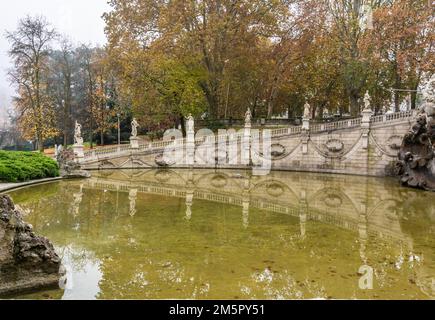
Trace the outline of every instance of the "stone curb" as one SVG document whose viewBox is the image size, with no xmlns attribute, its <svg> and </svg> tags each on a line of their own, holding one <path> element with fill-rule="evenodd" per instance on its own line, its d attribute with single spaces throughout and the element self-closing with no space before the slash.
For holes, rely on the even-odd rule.
<svg viewBox="0 0 435 320">
<path fill-rule="evenodd" d="M 63 179 L 63 177 L 57 177 L 53 178 L 50 178 L 34 180 L 18 183 L 0 183 L 0 193 L 5 193 L 16 189 L 33 185 L 42 184 L 50 182 L 58 181 Z"/>
</svg>

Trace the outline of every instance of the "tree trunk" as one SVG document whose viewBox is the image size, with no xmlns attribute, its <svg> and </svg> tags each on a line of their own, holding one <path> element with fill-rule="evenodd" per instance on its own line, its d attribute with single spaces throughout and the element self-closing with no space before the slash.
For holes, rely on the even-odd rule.
<svg viewBox="0 0 435 320">
<path fill-rule="evenodd" d="M 318 109 L 318 116 L 319 120 L 323 120 L 324 108 L 324 106 L 320 106 Z"/>
<path fill-rule="evenodd" d="M 411 92 L 411 109 L 414 110 L 416 109 L 417 97 L 417 92 L 419 84 L 419 82 L 421 81 L 417 80 L 413 88 L 411 89 L 415 90 Z M 419 76 L 418 78 L 420 78 Z"/>
<path fill-rule="evenodd" d="M 40 151 L 42 153 L 44 150 L 43 140 L 41 132 L 39 132 L 37 133 L 37 137 L 38 151 Z"/>
<path fill-rule="evenodd" d="M 69 110 L 68 104 L 69 103 L 65 102 L 64 109 L 64 121 L 63 140 L 63 145 L 66 147 L 68 144 L 69 124 L 69 115 L 68 108 Z"/>
<path fill-rule="evenodd" d="M 200 85 L 205 95 L 208 105 L 209 117 L 212 119 L 217 119 L 218 117 L 218 110 L 219 100 L 217 95 L 217 91 L 213 83 L 207 83 L 201 82 Z"/>
<path fill-rule="evenodd" d="M 354 94 L 350 94 L 350 111 L 351 117 L 359 117 L 360 115 L 360 111 L 359 98 L 358 96 Z"/>
<path fill-rule="evenodd" d="M 397 90 L 401 89 L 401 78 L 399 74 L 399 70 L 397 61 L 395 59 L 393 64 L 395 79 L 395 81 L 394 83 L 396 91 L 395 89 L 393 96 L 394 96 L 394 112 L 398 112 L 400 107 L 400 92 Z M 397 54 L 394 55 L 397 56 Z"/>
<path fill-rule="evenodd" d="M 181 125 L 181 129 L 183 137 L 186 137 L 186 131 L 185 122 L 185 118 L 181 115 L 179 119 Z"/>
<path fill-rule="evenodd" d="M 268 103 L 267 118 L 269 119 L 272 117 L 273 113 L 273 105 L 276 98 L 277 92 L 278 78 L 275 78 L 274 82 L 271 89 L 268 101 Z"/>
<path fill-rule="evenodd" d="M 91 113 L 90 122 L 90 133 L 89 137 L 90 145 L 90 149 L 93 149 L 93 118 Z M 92 114 L 92 111 L 91 112 Z"/>
<path fill-rule="evenodd" d="M 394 112 L 399 112 L 400 106 L 400 95 L 399 91 L 394 91 Z"/>
</svg>

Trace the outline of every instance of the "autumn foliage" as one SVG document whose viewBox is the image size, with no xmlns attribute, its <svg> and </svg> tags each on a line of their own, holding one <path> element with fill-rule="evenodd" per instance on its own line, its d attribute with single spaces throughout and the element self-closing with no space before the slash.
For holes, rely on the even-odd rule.
<svg viewBox="0 0 435 320">
<path fill-rule="evenodd" d="M 61 67 L 51 69 L 61 81 L 43 83 L 29 91 L 25 85 L 17 80 L 18 88 L 17 108 L 22 111 L 21 126 L 27 137 L 36 136 L 40 139 L 62 133 L 66 144 L 71 133 L 73 118 L 82 120 L 91 140 L 94 134 L 100 135 L 100 142 L 104 145 L 104 135 L 115 128 L 116 114 L 137 117 L 143 128 L 152 132 L 183 124 L 187 114 L 212 120 L 227 118 L 241 118 L 249 106 L 255 117 L 271 117 L 287 111 L 289 118 L 300 117 L 305 101 L 311 104 L 313 118 L 322 119 L 324 114 L 349 114 L 354 117 L 359 116 L 365 91 L 369 91 L 375 112 L 399 111 L 405 100 L 414 109 L 419 102 L 418 90 L 434 72 L 434 11 L 429 0 L 206 0 L 195 1 L 125 0 L 110 0 L 111 11 L 104 14 L 108 42 L 104 48 L 80 47 L 60 52 L 52 65 Z M 32 100 L 36 89 L 43 93 L 35 106 Z M 18 51 L 11 49 L 11 56 L 17 61 L 23 61 Z M 62 52 L 69 57 L 62 64 Z M 70 69 L 63 67 L 67 60 Z M 61 82 L 63 87 L 53 90 Z M 46 61 L 45 50 L 41 61 Z M 16 71 L 22 70 L 18 62 Z"/>
</svg>

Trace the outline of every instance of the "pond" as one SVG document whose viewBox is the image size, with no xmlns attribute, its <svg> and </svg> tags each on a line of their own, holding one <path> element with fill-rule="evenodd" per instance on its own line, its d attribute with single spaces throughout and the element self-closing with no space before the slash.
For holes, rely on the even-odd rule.
<svg viewBox="0 0 435 320">
<path fill-rule="evenodd" d="M 249 171 L 199 170 L 118 170 L 94 172 L 92 179 L 63 181 L 20 189 L 9 193 L 25 213 L 25 220 L 33 225 L 36 232 L 49 238 L 54 244 L 67 270 L 66 288 L 17 297 L 43 299 L 433 299 L 435 295 L 435 194 L 400 187 L 396 180 L 350 176 L 281 172 L 273 172 L 266 176 L 251 176 Z"/>
</svg>

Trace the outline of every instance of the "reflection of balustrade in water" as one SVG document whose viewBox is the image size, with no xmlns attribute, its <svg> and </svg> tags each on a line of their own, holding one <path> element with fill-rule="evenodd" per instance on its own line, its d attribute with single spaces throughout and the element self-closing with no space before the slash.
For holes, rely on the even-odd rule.
<svg viewBox="0 0 435 320">
<path fill-rule="evenodd" d="M 256 189 L 267 177 L 257 178 L 255 185 L 250 179 L 243 180 L 233 179 L 233 182 L 239 184 L 239 191 L 228 189 L 224 187 L 214 188 L 208 182 L 206 187 L 197 185 L 197 181 L 201 179 L 201 175 L 189 178 L 185 181 L 179 176 L 173 185 L 154 179 L 154 173 L 151 178 L 143 181 L 130 180 L 126 182 L 108 178 L 102 179 L 94 177 L 85 182 L 84 187 L 123 192 L 129 192 L 136 189 L 135 193 L 144 193 L 171 197 L 184 198 L 186 202 L 186 219 L 192 219 L 193 199 L 203 200 L 237 206 L 241 207 L 242 221 L 243 225 L 247 227 L 249 223 L 249 210 L 253 208 L 276 213 L 289 215 L 299 219 L 302 238 L 306 233 L 306 223 L 311 220 L 329 224 L 355 232 L 361 232 L 360 208 L 352 207 L 346 208 L 341 205 L 336 208 L 320 207 L 315 204 L 309 191 L 294 193 L 299 195 L 298 199 L 291 200 L 290 195 L 285 193 L 278 197 L 273 192 L 271 196 L 266 192 L 257 193 Z M 382 218 L 385 213 L 381 212 L 382 216 L 380 222 L 385 221 L 385 227 L 377 220 L 376 224 L 367 220 L 366 234 L 382 238 L 389 241 L 400 241 L 408 244 L 410 240 L 400 232 L 400 224 L 391 229 L 391 218 Z M 285 180 L 279 181 L 279 177 L 275 176 L 273 180 L 275 184 L 280 183 L 283 189 L 292 189 L 291 182 Z M 225 182 L 229 178 L 223 179 L 221 173 L 212 173 L 212 175 L 217 174 L 220 180 Z M 343 190 L 343 200 L 350 197 L 346 194 L 348 190 Z M 165 176 L 170 178 L 172 170 L 167 170 Z M 336 198 L 333 198 L 329 205 L 335 205 Z M 319 194 L 325 197 L 325 192 L 319 192 Z M 185 174 L 191 174 L 191 170 L 187 170 Z M 116 171 L 115 175 L 120 173 L 123 171 Z M 211 173 L 205 171 L 204 176 Z M 394 216 L 394 211 L 389 214 Z"/>
</svg>

